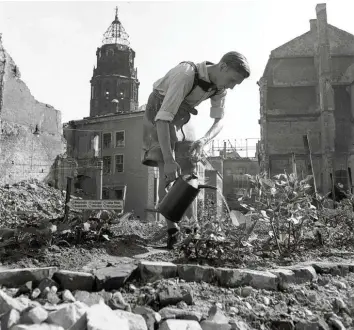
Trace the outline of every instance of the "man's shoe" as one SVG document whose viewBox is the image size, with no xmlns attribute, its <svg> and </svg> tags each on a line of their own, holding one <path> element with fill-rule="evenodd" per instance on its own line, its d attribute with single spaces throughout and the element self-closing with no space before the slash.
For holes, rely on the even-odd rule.
<svg viewBox="0 0 354 330">
<path fill-rule="evenodd" d="M 168 232 L 167 245 L 167 249 L 174 249 L 175 245 L 179 242 L 180 234 L 180 233 L 179 229 L 175 228 L 170 228 L 172 229 L 168 229 L 167 234 Z"/>
</svg>

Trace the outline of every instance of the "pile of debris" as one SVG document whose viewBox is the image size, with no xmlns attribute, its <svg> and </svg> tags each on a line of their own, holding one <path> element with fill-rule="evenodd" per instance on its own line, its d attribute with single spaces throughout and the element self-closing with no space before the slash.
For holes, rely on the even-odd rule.
<svg viewBox="0 0 354 330">
<path fill-rule="evenodd" d="M 128 278 L 133 278 L 138 274 L 136 265 L 130 264 L 122 264 L 118 267 L 109 267 L 96 270 L 93 274 L 89 273 L 65 271 L 50 267 L 44 268 L 3 271 L 1 275 L 1 282 L 10 285 L 12 282 L 12 287 L 3 286 L 0 292 L 0 303 L 1 329 L 22 330 L 60 330 L 64 329 L 79 330 L 109 330 L 119 328 L 123 330 L 146 330 L 193 329 L 197 330 L 214 328 L 221 324 L 229 325 L 228 329 L 248 328 L 241 320 L 229 320 L 216 306 L 212 307 L 207 315 L 187 310 L 189 306 L 194 304 L 193 293 L 190 286 L 184 281 L 164 281 L 158 280 L 153 283 L 147 283 L 138 289 L 139 281 L 135 280 L 128 282 Z M 142 292 L 131 300 L 131 304 L 124 299 L 123 294 L 128 293 L 133 293 Z M 140 269 L 147 276 L 151 278 L 151 272 L 145 273 L 148 269 L 159 265 L 148 266 Z M 32 277 L 33 281 L 24 282 Z"/>
<path fill-rule="evenodd" d="M 68 216 L 64 217 L 65 211 L 66 191 L 61 191 L 35 179 L 31 179 L 10 185 L 0 186 L 0 216 L 1 220 L 0 231 L 0 253 L 2 257 L 13 254 L 15 250 L 28 251 L 28 248 L 35 249 L 53 245 L 70 247 L 79 244 L 95 244 L 121 238 L 129 239 L 133 242 L 141 243 L 145 242 L 159 231 L 167 231 L 162 229 L 163 225 L 159 223 L 145 223 L 130 213 L 121 214 L 113 210 L 101 210 L 83 211 L 69 208 Z M 71 194 L 70 200 L 82 198 Z"/>
<path fill-rule="evenodd" d="M 351 291 L 354 284 L 354 264 L 314 262 L 309 265 L 296 265 L 285 269 L 270 269 L 262 271 L 205 267 L 190 265 L 141 261 L 141 263 L 123 262 L 101 268 L 88 269 L 84 268 L 82 272 L 60 270 L 55 267 L 24 269 L 0 269 L 0 313 L 1 329 L 20 330 L 109 330 L 118 328 L 126 330 L 198 330 L 225 329 L 229 330 L 268 329 L 344 329 L 353 325 L 354 307 L 354 298 Z M 213 280 L 213 273 L 219 277 L 220 283 Z"/>
<path fill-rule="evenodd" d="M 0 188 L 0 216 L 2 221 L 1 224 L 2 227 L 14 228 L 27 222 L 29 218 L 47 218 L 54 219 L 64 215 L 64 210 L 66 191 L 61 191 L 37 180 L 33 180 L 23 181 L 10 185 L 6 185 Z"/>
</svg>

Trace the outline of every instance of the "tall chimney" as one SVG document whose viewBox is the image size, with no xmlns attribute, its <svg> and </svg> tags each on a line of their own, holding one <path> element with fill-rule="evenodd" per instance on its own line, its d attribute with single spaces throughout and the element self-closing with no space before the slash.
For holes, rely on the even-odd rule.
<svg viewBox="0 0 354 330">
<path fill-rule="evenodd" d="M 317 23 L 318 30 L 319 44 L 325 44 L 329 42 L 328 40 L 327 23 L 327 16 L 326 5 L 327 4 L 323 3 L 321 4 L 317 4 L 316 9 L 316 14 L 318 25 Z"/>
<path fill-rule="evenodd" d="M 323 191 L 329 191 L 331 187 L 330 175 L 334 172 L 335 132 L 334 103 L 334 91 L 332 85 L 332 74 L 331 63 L 330 44 L 328 36 L 327 14 L 326 9 L 326 4 L 319 4 L 316 6 L 318 49 L 317 47 L 318 67 L 318 74 L 319 82 L 318 86 L 319 96 L 319 103 L 321 114 L 321 142 L 322 162 L 321 171 L 323 180 L 322 181 L 322 187 Z"/>
</svg>

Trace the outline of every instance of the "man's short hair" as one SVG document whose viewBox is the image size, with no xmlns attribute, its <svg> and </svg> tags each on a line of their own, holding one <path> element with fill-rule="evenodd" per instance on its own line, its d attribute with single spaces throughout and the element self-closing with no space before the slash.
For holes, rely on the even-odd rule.
<svg viewBox="0 0 354 330">
<path fill-rule="evenodd" d="M 224 62 L 227 66 L 235 70 L 244 76 L 244 78 L 248 78 L 250 75 L 250 68 L 247 60 L 245 56 L 235 51 L 232 51 L 227 53 L 221 58 L 220 62 Z"/>
</svg>

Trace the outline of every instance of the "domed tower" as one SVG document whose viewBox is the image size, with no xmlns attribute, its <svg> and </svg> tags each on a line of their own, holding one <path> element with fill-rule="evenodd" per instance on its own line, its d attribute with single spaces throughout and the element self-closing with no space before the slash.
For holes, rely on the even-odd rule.
<svg viewBox="0 0 354 330">
<path fill-rule="evenodd" d="M 138 111 L 138 94 L 139 82 L 137 78 L 137 71 L 134 67 L 135 52 L 129 46 L 129 37 L 118 18 L 118 8 L 116 6 L 115 19 L 105 33 L 101 47 L 97 48 L 96 54 L 97 58 L 97 67 L 94 68 L 92 78 L 90 82 L 91 84 L 90 117 L 112 113 L 122 113 Z"/>
</svg>

